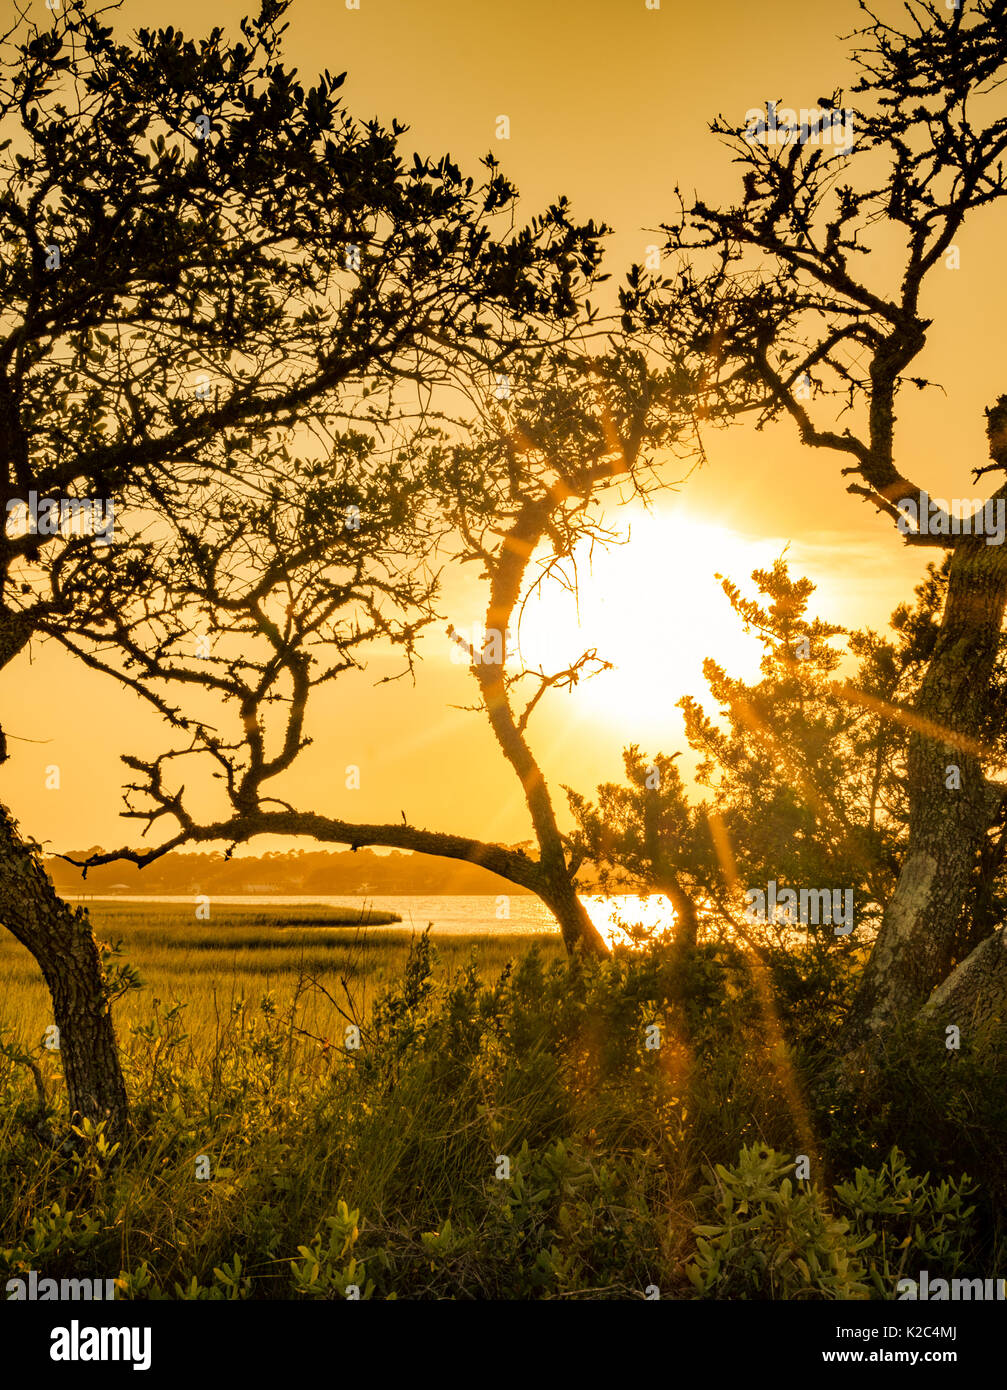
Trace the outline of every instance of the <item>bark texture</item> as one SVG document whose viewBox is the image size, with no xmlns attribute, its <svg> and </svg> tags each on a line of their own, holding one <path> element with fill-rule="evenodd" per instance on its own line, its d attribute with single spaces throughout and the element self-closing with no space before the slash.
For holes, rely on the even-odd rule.
<svg viewBox="0 0 1007 1390">
<path fill-rule="evenodd" d="M 520 781 L 540 852 L 539 862 L 542 887 L 538 891 L 558 921 L 567 951 L 606 956 L 610 950 L 579 899 L 544 775 L 524 735 L 523 721 L 516 718 L 509 696 L 506 677 L 506 640 L 530 558 L 545 530 L 551 514 L 552 499 L 527 502 L 514 521 L 490 573 L 491 583 L 485 625 L 487 633 L 499 635 L 496 659 L 475 659 L 472 670 L 478 684 L 491 727 L 503 754 Z"/>
<path fill-rule="evenodd" d="M 989 690 L 1007 597 L 1007 556 L 1002 545 L 987 546 L 982 537 L 962 540 L 954 551 L 940 633 L 916 700 L 915 713 L 948 733 L 947 740 L 915 730 L 909 740 L 908 767 L 910 826 L 907 853 L 894 894 L 889 903 L 847 1025 L 847 1043 L 860 1043 L 895 1020 L 915 1013 L 955 964 L 956 945 L 963 939 L 975 868 L 990 825 L 991 803 L 978 751 L 988 712 Z M 960 789 L 947 786 L 951 766 L 959 769 Z"/>
<path fill-rule="evenodd" d="M 71 1119 L 106 1120 L 106 1134 L 119 1139 L 128 1127 L 128 1104 L 100 954 L 85 909 L 71 907 L 59 898 L 42 866 L 36 847 L 24 841 L 8 813 L 0 808 L 0 920 L 32 955 L 41 969 L 51 996 Z"/>
<path fill-rule="evenodd" d="M 922 1020 L 932 1020 L 941 1030 L 949 1024 L 958 1025 L 962 1041 L 974 1042 L 982 1039 L 987 1031 L 1007 1018 L 1007 927 L 1002 927 L 978 945 L 972 952 L 935 991 L 921 1012 Z"/>
</svg>

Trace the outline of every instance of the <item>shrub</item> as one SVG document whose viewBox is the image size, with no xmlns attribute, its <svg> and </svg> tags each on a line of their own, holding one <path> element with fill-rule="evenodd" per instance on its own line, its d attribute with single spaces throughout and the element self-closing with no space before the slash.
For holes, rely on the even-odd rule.
<svg viewBox="0 0 1007 1390">
<path fill-rule="evenodd" d="M 772 1149 L 745 1147 L 734 1167 L 715 1166 L 712 1185 L 702 1194 L 713 1201 L 719 1221 L 694 1227 L 698 1249 L 686 1272 L 702 1297 L 749 1299 L 861 1299 L 869 1297 L 865 1268 L 859 1254 L 873 1238 L 856 1239 L 847 1221 L 832 1215 L 820 1190 L 811 1184 L 802 1188 L 786 1176 L 796 1166 Z"/>
<path fill-rule="evenodd" d="M 798 1185 L 787 1176 L 797 1165 L 767 1148 L 743 1148 L 736 1166 L 717 1165 L 705 1198 L 713 1200 L 718 1222 L 694 1227 L 698 1249 L 687 1270 L 690 1280 L 701 1296 L 722 1298 L 819 1299 L 892 1298 L 902 1272 L 926 1267 L 948 1276 L 960 1272 L 972 1234 L 973 1207 L 966 1204 L 969 1180 L 931 1182 L 930 1175 L 914 1176 L 897 1148 L 877 1172 L 858 1167 L 852 1181 L 836 1185 L 833 1200 L 847 1215 L 834 1216 L 827 1197 L 815 1184 Z"/>
</svg>

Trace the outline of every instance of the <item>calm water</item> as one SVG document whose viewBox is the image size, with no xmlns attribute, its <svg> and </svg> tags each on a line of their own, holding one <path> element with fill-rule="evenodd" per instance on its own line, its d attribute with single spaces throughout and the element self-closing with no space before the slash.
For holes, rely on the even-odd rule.
<svg viewBox="0 0 1007 1390">
<path fill-rule="evenodd" d="M 429 923 L 432 935 L 463 935 L 482 932 L 519 934 L 558 933 L 559 929 L 548 909 L 535 896 L 522 894 L 507 895 L 371 896 L 288 896 L 265 895 L 213 896 L 212 901 L 216 906 L 248 906 L 266 909 L 271 906 L 327 906 L 382 910 L 397 913 L 403 920 L 393 927 L 423 931 Z M 627 895 L 584 897 L 584 902 L 593 921 L 607 937 L 618 935 L 619 920 L 653 926 L 670 921 L 671 906 L 661 894 L 643 898 Z M 156 903 L 193 904 L 194 896 L 120 895 L 77 897 L 81 902 Z"/>
</svg>

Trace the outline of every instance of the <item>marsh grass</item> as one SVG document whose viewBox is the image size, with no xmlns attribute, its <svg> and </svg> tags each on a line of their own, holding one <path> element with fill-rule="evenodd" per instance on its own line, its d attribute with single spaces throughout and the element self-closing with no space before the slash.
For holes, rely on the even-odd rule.
<svg viewBox="0 0 1007 1390">
<path fill-rule="evenodd" d="M 195 921 L 192 905 L 103 903 L 88 906 L 97 937 L 121 943 L 124 958 L 138 969 L 146 987 L 115 1004 L 117 1026 L 121 1034 L 150 1017 L 153 1000 L 185 1005 L 186 1026 L 197 1052 L 215 1039 L 221 1015 L 243 1001 L 257 1002 L 265 995 L 272 995 L 278 1008 L 287 1006 L 304 978 L 313 979 L 346 1005 L 348 989 L 357 1009 L 366 1015 L 375 995 L 401 978 L 416 932 L 396 925 L 361 925 L 358 909 L 345 909 L 346 921 L 338 921 L 339 909 L 280 906 L 264 909 L 240 906 L 214 907 L 211 921 Z M 20 1046 L 36 1046 L 52 1019 L 48 995 L 33 958 L 9 933 L 0 934 L 0 977 L 6 982 L 0 1005 L 0 1035 L 14 1036 Z M 519 937 L 502 933 L 438 938 L 437 969 L 448 974 L 475 954 L 481 972 L 494 976 L 530 941 L 527 934 Z M 319 1033 L 333 1009 L 322 993 L 301 989 L 306 1026 Z M 548 959 L 563 954 L 558 938 L 545 935 L 538 939 Z M 394 922 L 394 913 L 376 913 L 371 916 Z"/>
</svg>

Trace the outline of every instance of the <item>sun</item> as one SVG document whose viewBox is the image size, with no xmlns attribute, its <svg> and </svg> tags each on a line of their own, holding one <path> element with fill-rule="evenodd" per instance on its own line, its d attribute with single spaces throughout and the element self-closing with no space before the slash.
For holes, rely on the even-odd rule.
<svg viewBox="0 0 1007 1390">
<path fill-rule="evenodd" d="M 771 565 L 780 549 L 779 541 L 754 539 L 683 512 L 639 510 L 630 519 L 626 542 L 576 554 L 577 593 L 547 579 L 527 598 L 516 633 L 519 658 L 526 667 L 552 672 L 572 663 L 585 650 L 592 649 L 613 668 L 578 683 L 577 703 L 620 728 L 664 728 L 682 694 L 705 695 L 702 661 L 711 656 L 735 676 L 747 680 L 757 676 L 762 648 L 754 636 L 745 634 L 716 577 L 719 573 L 747 587 L 752 569 Z"/>
</svg>

